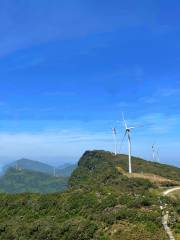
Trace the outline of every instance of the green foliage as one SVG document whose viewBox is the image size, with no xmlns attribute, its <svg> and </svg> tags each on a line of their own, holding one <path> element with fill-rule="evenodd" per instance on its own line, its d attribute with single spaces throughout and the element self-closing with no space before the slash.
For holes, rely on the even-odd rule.
<svg viewBox="0 0 180 240">
<path fill-rule="evenodd" d="M 92 152 L 86 152 L 80 160 L 77 168 L 72 175 L 69 181 L 69 188 L 62 193 L 44 194 L 32 194 L 28 193 L 20 194 L 0 194 L 0 239 L 7 240 L 25 240 L 29 239 L 36 240 L 93 240 L 116 240 L 120 239 L 127 240 L 166 240 L 167 238 L 161 224 L 161 213 L 159 207 L 159 198 L 148 190 L 156 187 L 147 180 L 129 179 L 117 170 L 118 160 L 111 153 L 100 151 L 94 151 Z M 179 203 L 175 200 L 173 203 L 174 208 L 179 209 Z M 20 185 L 22 176 L 18 175 L 16 180 Z M 178 231 L 178 224 L 175 231 Z M 162 200 L 167 200 L 167 198 L 162 198 Z M 44 177 L 42 182 L 46 181 Z"/>
<path fill-rule="evenodd" d="M 82 218 L 73 218 L 75 219 L 71 219 L 63 223 L 63 224 L 60 229 L 60 236 L 62 236 L 61 240 L 62 239 L 67 240 L 84 240 L 93 239 L 94 236 L 97 229 L 98 228 L 96 224 L 92 222 Z"/>
<path fill-rule="evenodd" d="M 98 152 L 87 152 L 83 155 L 78 164 L 78 168 L 75 170 L 71 176 L 69 183 L 71 187 L 80 186 L 90 187 L 93 185 L 97 185 L 100 183 L 104 185 L 110 184 L 117 179 L 118 176 L 123 175 L 118 172 L 118 170 L 114 167 L 114 163 L 109 159 L 104 156 L 104 153 L 100 152 L 96 151 Z"/>
</svg>

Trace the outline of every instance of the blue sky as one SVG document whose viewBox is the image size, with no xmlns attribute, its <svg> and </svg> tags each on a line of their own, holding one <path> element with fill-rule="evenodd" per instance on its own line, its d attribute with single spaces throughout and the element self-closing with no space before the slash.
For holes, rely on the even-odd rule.
<svg viewBox="0 0 180 240">
<path fill-rule="evenodd" d="M 20 0 L 1 0 L 0 5 L 0 139 L 0 157 L 1 165 L 5 163 L 21 157 L 33 158 L 57 165 L 67 161 L 76 161 L 86 149 L 102 149 L 113 150 L 111 127 L 117 127 L 119 142 L 122 137 L 123 131 L 123 126 L 121 122 L 121 112 L 124 112 L 129 124 L 143 124 L 145 127 L 135 129 L 132 137 L 134 154 L 148 159 L 152 159 L 151 146 L 155 141 L 160 148 L 161 161 L 175 165 L 180 166 L 180 130 L 179 126 L 180 120 L 180 69 L 180 18 L 179 14 L 180 6 L 179 1 L 154 1 L 86 0 L 65 0 L 37 0 L 26 1 Z M 122 152 L 127 153 L 126 141 Z"/>
</svg>

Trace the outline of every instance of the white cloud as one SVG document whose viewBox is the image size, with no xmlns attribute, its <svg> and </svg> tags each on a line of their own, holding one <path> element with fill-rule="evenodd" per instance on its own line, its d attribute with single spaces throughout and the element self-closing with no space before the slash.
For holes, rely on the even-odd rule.
<svg viewBox="0 0 180 240">
<path fill-rule="evenodd" d="M 83 153 L 85 151 L 89 149 L 99 149 L 108 147 L 108 144 L 111 140 L 111 135 L 99 133 L 92 133 L 76 131 L 77 130 L 71 131 L 63 130 L 58 132 L 54 131 L 45 132 L 37 133 L 0 133 L 0 158 L 1 162 L 5 163 L 7 159 L 13 160 L 24 157 L 34 159 L 47 161 L 51 159 L 60 159 L 64 158 L 64 160 L 67 159 L 77 160 Z"/>
<path fill-rule="evenodd" d="M 61 163 L 58 161 L 74 160 L 78 160 L 85 150 L 101 149 L 113 151 L 114 145 L 111 129 L 111 124 L 107 121 L 103 121 L 94 123 L 96 122 L 85 123 L 81 122 L 76 128 L 65 126 L 59 122 L 54 124 L 54 128 L 49 128 L 38 130 L 34 133 L 25 131 L 14 132 L 0 132 L 0 164 L 3 164 L 8 161 L 24 157 L 56 164 Z M 167 116 L 161 113 L 155 113 L 153 114 L 144 115 L 134 119 L 126 119 L 129 125 L 143 124 L 143 127 L 138 127 L 132 132 L 133 154 L 143 157 L 150 160 L 152 156 L 151 149 L 152 144 L 155 140 L 160 147 L 161 151 L 161 158 L 163 162 L 171 161 L 177 164 L 179 160 L 178 144 L 179 140 L 178 125 L 180 121 L 180 115 L 172 116 Z M 124 130 L 123 125 L 117 124 L 118 140 L 120 143 Z M 127 154 L 127 142 L 125 140 L 122 151 Z M 56 126 L 62 126 L 61 129 Z M 68 123 L 75 126 L 76 124 Z M 102 124 L 102 128 L 98 127 Z"/>
</svg>

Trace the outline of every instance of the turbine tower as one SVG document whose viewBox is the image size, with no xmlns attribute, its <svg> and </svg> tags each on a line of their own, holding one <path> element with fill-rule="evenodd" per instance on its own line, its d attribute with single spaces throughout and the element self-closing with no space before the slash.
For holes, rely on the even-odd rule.
<svg viewBox="0 0 180 240">
<path fill-rule="evenodd" d="M 114 153 L 116 157 L 117 153 L 117 133 L 116 128 L 112 128 L 113 135 L 114 139 L 114 143 L 115 147 L 114 145 L 115 149 L 115 152 Z"/>
<path fill-rule="evenodd" d="M 159 164 L 160 162 L 160 158 L 159 151 L 159 147 L 157 147 L 157 152 L 156 150 L 157 156 L 157 160 Z"/>
<path fill-rule="evenodd" d="M 54 166 L 54 169 L 53 174 L 55 178 L 56 176 L 56 168 Z"/>
<path fill-rule="evenodd" d="M 159 150 L 159 146 L 158 146 L 154 143 L 152 146 L 152 147 L 153 161 L 158 162 L 160 162 Z"/>
<path fill-rule="evenodd" d="M 15 166 L 16 170 L 18 170 L 18 161 L 17 159 Z"/>
<path fill-rule="evenodd" d="M 155 144 L 153 144 L 152 147 L 152 149 L 153 161 L 155 161 Z"/>
<path fill-rule="evenodd" d="M 127 134 L 128 140 L 128 145 L 129 161 L 129 172 L 130 174 L 132 173 L 132 169 L 131 154 L 132 150 L 131 135 L 132 129 L 136 128 L 134 127 L 128 127 L 126 122 L 124 118 L 124 114 L 122 113 L 123 120 L 125 128 L 125 131 L 124 136 L 122 142 L 122 144 Z"/>
</svg>

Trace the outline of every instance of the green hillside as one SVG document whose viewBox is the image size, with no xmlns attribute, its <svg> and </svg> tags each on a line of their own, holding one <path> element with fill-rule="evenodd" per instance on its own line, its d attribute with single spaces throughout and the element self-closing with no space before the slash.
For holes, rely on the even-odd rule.
<svg viewBox="0 0 180 240">
<path fill-rule="evenodd" d="M 59 192 L 65 190 L 67 187 L 68 178 L 62 177 L 56 177 L 58 178 L 42 173 L 23 169 L 21 170 L 17 170 L 14 168 L 9 168 L 5 174 L 4 176 L 0 177 L 0 192 L 13 193 L 31 192 L 36 193 L 46 193 Z"/>
<path fill-rule="evenodd" d="M 119 155 L 117 158 L 108 152 L 100 151 L 93 151 L 91 152 L 86 152 L 79 161 L 77 169 L 73 173 L 69 181 L 69 189 L 62 193 L 50 194 L 18 194 L 14 195 L 4 194 L 0 194 L 0 239 L 7 240 L 16 239 L 27 240 L 25 239 L 40 240 L 46 239 L 53 240 L 130 240 L 168 240 L 161 223 L 161 214 L 159 201 L 167 203 L 171 206 L 171 212 L 176 212 L 176 221 L 179 217 L 180 201 L 166 197 L 160 196 L 158 192 L 158 186 L 154 184 L 146 179 L 136 178 L 129 178 L 116 168 L 121 164 L 126 168 Z M 178 223 L 175 221 L 171 227 L 178 238 L 180 230 Z M 140 160 L 143 168 L 150 164 L 152 169 L 148 171 L 155 172 L 155 165 L 141 160 Z M 168 166 L 169 170 L 177 172 L 177 176 L 173 173 L 169 178 L 177 179 L 179 168 L 175 169 Z M 159 165 L 161 175 L 166 166 L 162 165 L 162 171 Z"/>
<path fill-rule="evenodd" d="M 100 180 L 101 183 L 108 174 L 108 181 L 113 179 L 117 180 L 117 176 L 121 173 L 118 171 L 118 167 L 122 168 L 126 172 L 128 172 L 128 155 L 116 155 L 116 156 L 109 152 L 103 151 L 87 151 L 82 157 L 78 163 L 78 167 L 73 173 L 70 180 L 70 185 L 75 186 L 82 185 L 87 185 L 92 186 L 92 183 L 99 185 L 98 184 Z M 153 174 L 169 179 L 169 180 L 180 181 L 180 168 L 175 167 L 167 165 L 143 160 L 143 159 L 132 157 L 132 166 L 133 172 L 139 173 L 148 174 L 148 173 Z M 127 179 L 126 176 L 121 176 L 122 179 Z M 111 176 L 109 176 L 109 171 L 111 172 Z M 131 181 L 130 179 L 127 181 Z"/>
<path fill-rule="evenodd" d="M 134 172 L 139 173 L 150 173 L 154 174 L 167 178 L 174 180 L 180 181 L 180 168 L 179 168 L 172 166 L 155 162 L 150 161 L 146 161 L 140 158 L 134 157 L 132 159 L 132 167 Z M 117 164 L 121 165 L 124 169 L 124 170 L 128 171 L 128 163 L 127 159 L 128 159 L 127 155 L 117 155 L 114 159 L 114 156 L 113 159 L 119 163 Z M 113 154 L 107 153 L 105 154 L 109 154 L 109 158 Z"/>
</svg>

